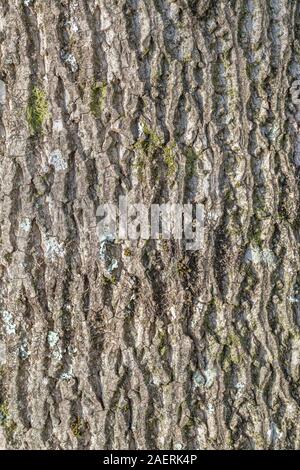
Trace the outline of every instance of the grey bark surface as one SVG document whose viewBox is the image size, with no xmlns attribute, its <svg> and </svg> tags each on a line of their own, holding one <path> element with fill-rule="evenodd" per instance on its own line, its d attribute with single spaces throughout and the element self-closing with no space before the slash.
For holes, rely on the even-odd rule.
<svg viewBox="0 0 300 470">
<path fill-rule="evenodd" d="M 290 94 L 292 83 L 300 77 L 300 3 L 295 0 L 48 0 L 0 0 L 0 445 L 5 449 L 299 449 L 300 361 L 299 214 L 300 116 Z M 200 202 L 205 206 L 205 239 L 201 250 L 188 253 L 180 242 L 168 241 L 100 243 L 96 229 L 96 209 L 103 202 L 118 202 L 119 195 L 127 195 L 132 202 Z"/>
</svg>

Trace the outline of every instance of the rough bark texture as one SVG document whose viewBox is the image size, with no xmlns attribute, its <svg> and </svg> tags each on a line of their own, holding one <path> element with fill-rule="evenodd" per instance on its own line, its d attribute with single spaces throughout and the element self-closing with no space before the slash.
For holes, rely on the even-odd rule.
<svg viewBox="0 0 300 470">
<path fill-rule="evenodd" d="M 2 448 L 57 449 L 240 449 L 300 448 L 300 400 L 299 363 L 300 355 L 299 174 L 300 156 L 299 113 L 290 96 L 291 84 L 300 77 L 300 3 L 295 0 L 0 0 L 0 196 L 1 200 L 0 289 L 0 439 Z M 200 251 L 186 252 L 182 243 L 167 241 L 100 243 L 96 231 L 96 208 L 102 202 L 117 202 L 119 195 L 128 195 L 132 202 L 202 202 L 205 207 L 205 243 Z"/>
</svg>

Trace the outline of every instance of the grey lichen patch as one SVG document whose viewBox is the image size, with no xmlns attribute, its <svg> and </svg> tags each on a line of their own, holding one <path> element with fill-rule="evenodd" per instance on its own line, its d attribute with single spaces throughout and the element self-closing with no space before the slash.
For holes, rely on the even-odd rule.
<svg viewBox="0 0 300 470">
<path fill-rule="evenodd" d="M 4 342 L 2 341 L 0 341 L 0 367 L 5 365 L 6 363 L 6 358 L 7 360 L 6 353 L 6 346 Z"/>
<path fill-rule="evenodd" d="M 75 57 L 72 53 L 64 51 L 61 52 L 61 57 L 64 63 L 65 62 L 69 68 L 73 73 L 77 72 L 79 68 Z"/>
<path fill-rule="evenodd" d="M 111 262 L 108 268 L 108 272 L 111 273 L 118 268 L 118 262 L 117 260 L 113 258 L 111 261 Z"/>
<path fill-rule="evenodd" d="M 23 0 L 24 7 L 25 6 L 27 7 L 33 4 L 34 0 Z"/>
<path fill-rule="evenodd" d="M 24 339 L 24 340 L 20 346 L 19 349 L 19 357 L 23 360 L 27 360 L 30 355 L 32 353 L 30 353 L 28 344 L 27 339 Z"/>
<path fill-rule="evenodd" d="M 3 310 L 1 313 L 1 315 L 4 325 L 5 330 L 7 334 L 8 335 L 12 335 L 16 333 L 16 327 L 13 319 L 13 315 L 8 311 L 7 310 Z"/>
<path fill-rule="evenodd" d="M 30 96 L 26 114 L 27 114 L 27 121 L 29 125 L 30 129 L 33 134 L 37 134 L 41 132 L 44 123 L 49 115 L 48 104 L 46 95 L 45 91 L 37 87 L 33 87 L 32 91 Z"/>
<path fill-rule="evenodd" d="M 177 450 L 178 451 L 183 449 L 183 444 L 179 442 L 177 443 L 175 443 L 174 446 L 174 450 Z"/>
<path fill-rule="evenodd" d="M 59 362 L 62 358 L 63 357 L 62 350 L 59 344 L 60 337 L 58 333 L 54 331 L 49 331 L 47 337 L 47 342 L 51 351 L 51 355 L 53 359 Z"/>
<path fill-rule="evenodd" d="M 109 276 L 103 275 L 103 283 L 105 286 L 114 285 L 116 284 L 117 280 L 115 276 L 113 275 Z"/>
<path fill-rule="evenodd" d="M 71 365 L 68 371 L 69 372 L 64 372 L 60 375 L 60 379 L 65 381 L 69 381 L 70 380 L 74 377 L 73 373 L 73 369 Z"/>
<path fill-rule="evenodd" d="M 29 218 L 25 218 L 25 220 L 24 218 L 20 224 L 20 228 L 25 232 L 29 232 L 31 227 L 31 220 Z"/>
<path fill-rule="evenodd" d="M 244 258 L 246 262 L 251 262 L 254 264 L 261 264 L 261 263 L 265 264 L 270 267 L 274 266 L 276 263 L 276 258 L 273 252 L 269 249 L 261 249 L 255 246 L 250 246 L 247 250 L 245 254 L 245 258 Z"/>
<path fill-rule="evenodd" d="M 191 272 L 190 268 L 189 268 L 187 260 L 184 258 L 177 260 L 177 262 L 175 268 L 177 274 L 181 277 L 183 277 Z"/>
<path fill-rule="evenodd" d="M 137 169 L 139 178 L 141 179 L 148 163 L 152 161 L 155 156 L 156 151 L 162 147 L 163 143 L 162 139 L 154 132 L 149 129 L 144 123 L 142 129 L 143 136 L 134 144 L 133 148 L 137 153 L 137 160 L 135 166 Z"/>
<path fill-rule="evenodd" d="M 208 367 L 204 372 L 205 377 L 206 381 L 205 384 L 207 388 L 210 388 L 213 384 L 217 376 L 217 370 L 213 367 Z"/>
<path fill-rule="evenodd" d="M 270 423 L 270 427 L 267 432 L 267 437 L 270 443 L 271 442 L 273 444 L 278 440 L 282 439 L 283 435 L 283 433 L 279 428 L 276 423 L 272 422 Z"/>
<path fill-rule="evenodd" d="M 129 257 L 133 256 L 132 255 L 132 251 L 129 247 L 125 247 L 123 254 L 124 252 L 124 256 Z"/>
<path fill-rule="evenodd" d="M 7 402 L 2 402 L 0 405 L 0 425 L 4 427 L 9 419 L 9 411 Z"/>
<path fill-rule="evenodd" d="M 46 247 L 46 254 L 47 258 L 53 259 L 56 257 L 62 258 L 64 256 L 65 252 L 64 248 L 62 243 L 59 243 L 55 237 L 50 237 L 45 241 Z"/>
<path fill-rule="evenodd" d="M 91 89 L 91 94 L 90 109 L 95 118 L 99 118 L 101 116 L 104 109 L 106 99 L 107 95 L 107 86 L 106 82 L 101 82 L 103 83 L 94 83 Z"/>
<path fill-rule="evenodd" d="M 48 160 L 50 165 L 54 166 L 55 170 L 58 171 L 62 171 L 66 170 L 68 166 L 65 160 L 62 155 L 61 151 L 58 149 L 57 149 L 50 153 L 49 158 Z"/>
<path fill-rule="evenodd" d="M 0 105 L 2 105 L 3 106 L 6 102 L 6 85 L 4 81 L 0 80 Z"/>
<path fill-rule="evenodd" d="M 59 340 L 59 334 L 53 331 L 49 331 L 48 334 L 47 339 L 49 346 L 51 349 L 55 347 Z"/>
<path fill-rule="evenodd" d="M 193 381 L 196 387 L 197 387 L 201 386 L 205 384 L 205 380 L 200 371 L 198 370 L 196 370 L 193 375 Z"/>
</svg>

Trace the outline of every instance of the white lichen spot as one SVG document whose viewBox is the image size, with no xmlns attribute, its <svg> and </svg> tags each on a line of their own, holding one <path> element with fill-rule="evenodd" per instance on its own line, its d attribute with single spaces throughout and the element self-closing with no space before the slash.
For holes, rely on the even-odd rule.
<svg viewBox="0 0 300 470">
<path fill-rule="evenodd" d="M 235 387 L 239 390 L 240 390 L 244 389 L 245 385 L 244 383 L 240 382 L 238 382 Z"/>
<path fill-rule="evenodd" d="M 108 270 L 110 273 L 116 269 L 117 269 L 118 265 L 118 261 L 116 259 L 112 259 L 111 262 L 110 267 L 109 265 Z"/>
<path fill-rule="evenodd" d="M 73 54 L 62 51 L 61 55 L 62 59 L 70 68 L 72 72 L 76 72 L 78 69 L 78 65 L 76 59 Z"/>
<path fill-rule="evenodd" d="M 243 393 L 244 387 L 245 389 L 245 384 L 242 382 L 237 382 L 235 386 L 235 387 L 237 390 L 237 396 L 241 396 Z"/>
<path fill-rule="evenodd" d="M 56 171 L 63 171 L 67 169 L 67 164 L 62 155 L 61 151 L 57 149 L 58 150 L 54 150 L 49 156 L 49 158 L 48 160 L 50 165 L 53 165 Z"/>
<path fill-rule="evenodd" d="M 59 243 L 55 237 L 51 237 L 46 240 L 46 256 L 51 259 L 55 257 L 55 256 L 59 257 L 63 257 L 65 253 L 65 251 L 62 243 Z"/>
<path fill-rule="evenodd" d="M 29 6 L 31 5 L 32 1 L 33 0 L 23 0 L 23 4 L 28 7 Z"/>
<path fill-rule="evenodd" d="M 269 430 L 267 432 L 267 436 L 269 441 L 274 444 L 276 441 L 281 439 L 283 435 L 283 434 L 279 429 L 275 423 L 272 422 L 271 421 Z"/>
<path fill-rule="evenodd" d="M 60 347 L 59 347 L 54 351 L 53 351 L 52 355 L 55 360 L 57 361 L 61 361 L 62 357 L 62 352 Z"/>
<path fill-rule="evenodd" d="M 205 304 L 203 302 L 199 301 L 198 301 L 196 305 L 196 308 L 199 313 L 201 313 L 203 311 Z"/>
<path fill-rule="evenodd" d="M 300 136 L 298 135 L 297 134 L 294 150 L 294 160 L 297 167 L 299 167 L 300 165 Z"/>
<path fill-rule="evenodd" d="M 20 227 L 23 231 L 28 232 L 29 232 L 31 225 L 31 220 L 29 218 L 25 218 L 20 224 Z"/>
<path fill-rule="evenodd" d="M 176 306 L 172 305 L 170 308 L 171 319 L 172 318 L 174 320 L 176 320 L 177 314 Z"/>
<path fill-rule="evenodd" d="M 257 247 L 249 247 L 246 252 L 244 258 L 246 262 L 251 262 L 255 264 L 261 264 L 261 263 L 265 264 L 270 267 L 275 265 L 276 262 L 276 258 L 273 252 L 269 249 L 261 249 Z"/>
<path fill-rule="evenodd" d="M 48 334 L 47 339 L 49 346 L 51 349 L 55 347 L 59 340 L 59 334 L 53 331 L 49 331 Z"/>
<path fill-rule="evenodd" d="M 104 226 L 104 234 L 101 236 L 100 243 L 99 255 L 100 259 L 105 260 L 103 261 L 108 261 L 111 259 L 110 258 L 107 254 L 107 244 L 112 243 L 114 242 L 115 238 L 116 237 L 112 234 L 107 232 L 107 229 L 108 231 L 110 227 L 106 228 Z"/>
<path fill-rule="evenodd" d="M 205 380 L 199 370 L 198 370 L 194 372 L 193 376 L 193 380 L 196 386 L 198 387 L 205 384 Z"/>
<path fill-rule="evenodd" d="M 5 81 L 4 83 L 1 79 L 0 81 L 0 105 L 4 105 L 6 101 L 6 86 Z"/>
<path fill-rule="evenodd" d="M 16 327 L 14 323 L 12 314 L 6 310 L 3 310 L 1 315 L 4 325 L 5 330 L 8 335 L 11 335 L 16 333 Z"/>
<path fill-rule="evenodd" d="M 63 121 L 60 119 L 58 119 L 53 121 L 53 131 L 60 132 L 63 130 Z"/>
<path fill-rule="evenodd" d="M 30 355 L 31 354 L 29 350 L 28 349 L 28 344 L 26 338 L 20 346 L 19 349 L 19 356 L 22 360 L 26 360 Z"/>
<path fill-rule="evenodd" d="M 209 368 L 205 370 L 204 373 L 206 381 L 205 383 L 206 387 L 210 388 L 212 386 L 215 379 L 217 375 L 217 370 L 213 368 Z"/>
<path fill-rule="evenodd" d="M 138 122 L 138 136 L 141 137 L 144 133 L 144 125 L 143 127 L 142 123 Z"/>
</svg>

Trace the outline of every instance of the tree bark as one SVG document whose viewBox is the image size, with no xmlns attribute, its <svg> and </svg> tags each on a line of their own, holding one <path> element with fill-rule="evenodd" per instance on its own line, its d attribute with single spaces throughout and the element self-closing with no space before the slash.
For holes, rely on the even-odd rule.
<svg viewBox="0 0 300 470">
<path fill-rule="evenodd" d="M 298 0 L 0 0 L 0 206 L 0 444 L 5 449 L 299 449 L 300 361 L 299 176 L 300 155 L 299 114 L 295 81 L 300 77 L 300 6 Z M 96 210 L 101 203 L 117 203 L 120 195 L 144 204 L 171 202 L 204 204 L 204 243 L 199 251 L 186 251 L 183 243 L 172 240 L 98 241 Z"/>
</svg>

